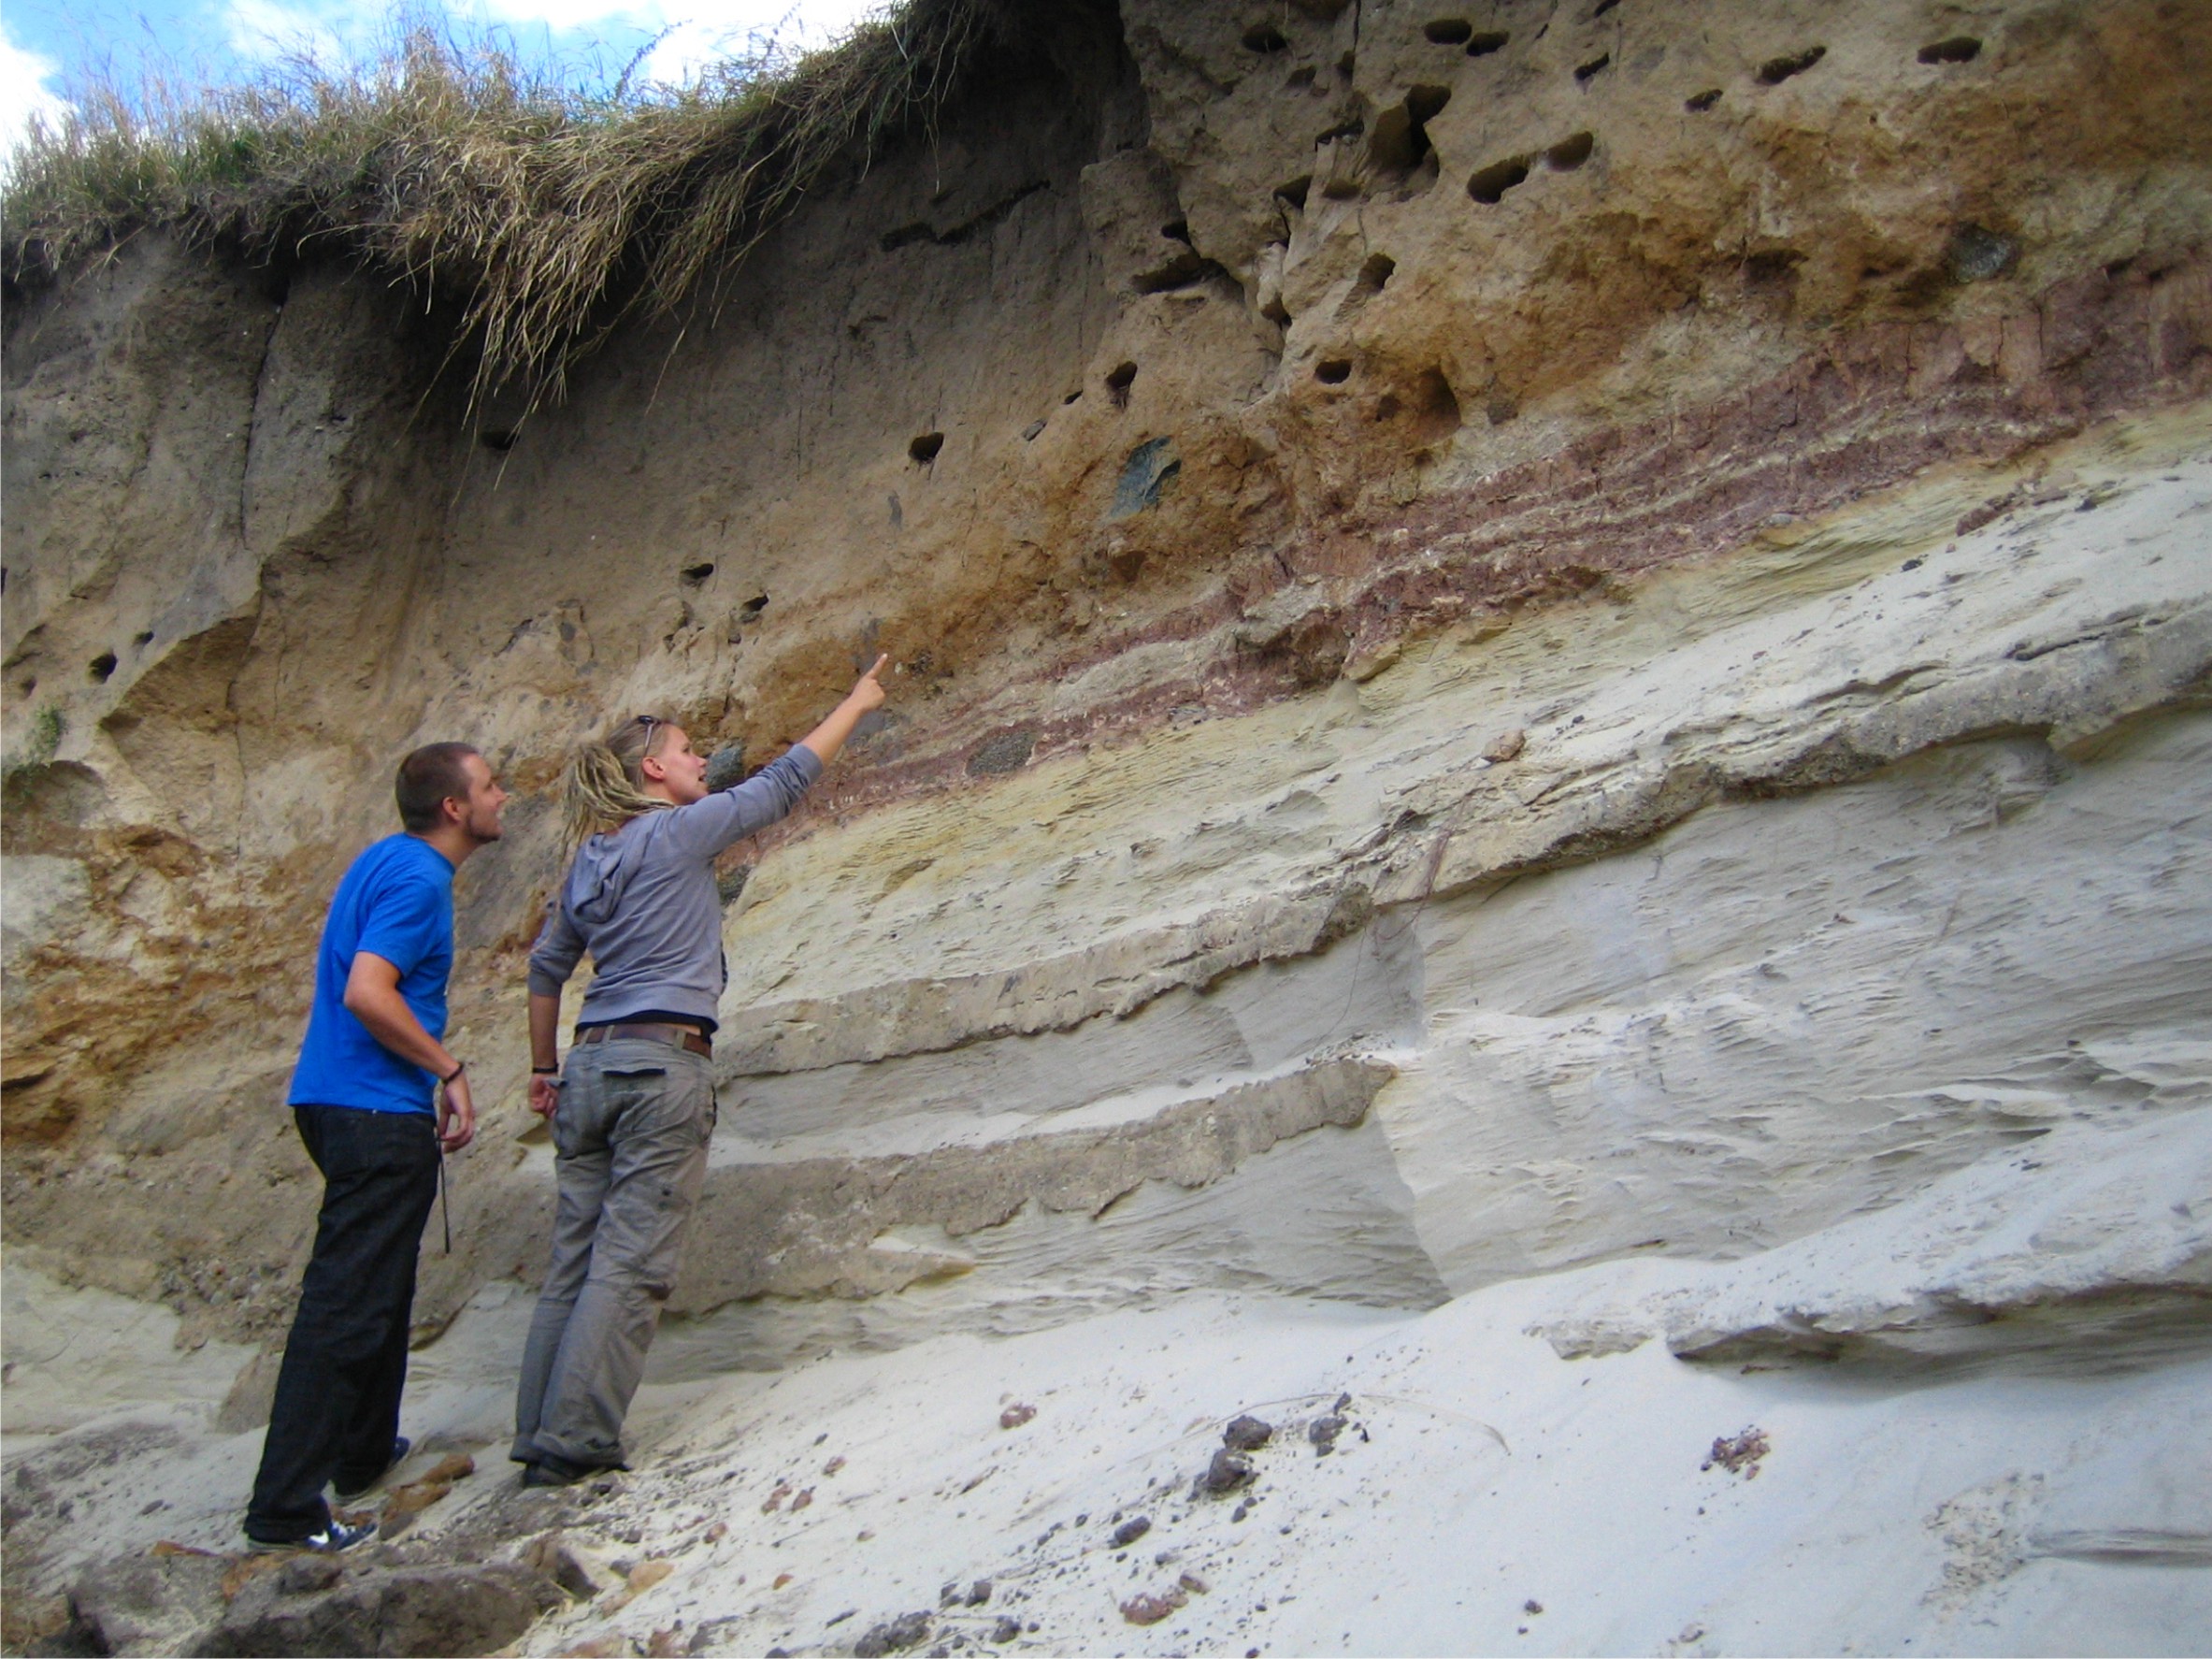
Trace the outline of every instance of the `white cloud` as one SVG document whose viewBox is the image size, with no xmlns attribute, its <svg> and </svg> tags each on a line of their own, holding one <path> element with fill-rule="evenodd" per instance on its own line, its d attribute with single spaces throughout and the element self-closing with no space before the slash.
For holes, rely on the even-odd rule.
<svg viewBox="0 0 2212 1659">
<path fill-rule="evenodd" d="M 223 19 L 229 49 L 240 58 L 250 61 L 303 56 L 333 66 L 345 59 L 347 40 L 339 26 L 360 16 L 349 7 L 323 8 L 285 4 L 283 0 L 229 0 Z"/>
<path fill-rule="evenodd" d="M 770 39 L 785 50 L 811 50 L 832 43 L 864 17 L 881 9 L 885 0 L 482 0 L 486 12 L 503 23 L 541 25 L 554 32 L 601 31 L 618 27 L 662 36 L 640 67 L 645 80 L 681 82 L 695 79 L 705 66 L 724 57 L 748 53 Z"/>
<path fill-rule="evenodd" d="M 60 74 L 60 66 L 48 57 L 18 47 L 0 22 L 0 174 L 12 168 L 15 155 L 34 116 L 53 127 L 66 115 L 69 107 L 48 83 Z"/>
</svg>

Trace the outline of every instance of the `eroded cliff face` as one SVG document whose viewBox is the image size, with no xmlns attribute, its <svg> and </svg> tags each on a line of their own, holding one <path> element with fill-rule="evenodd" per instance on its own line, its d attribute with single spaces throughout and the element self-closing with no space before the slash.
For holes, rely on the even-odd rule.
<svg viewBox="0 0 2212 1659">
<path fill-rule="evenodd" d="M 7 378 L 7 1232 L 14 1262 L 176 1308 L 182 1340 L 263 1341 L 280 1328 L 314 1191 L 279 1111 L 325 895 L 352 854 L 388 827 L 391 765 L 418 742 L 473 740 L 517 790 L 506 840 L 463 873 L 453 1037 L 491 1110 L 456 1174 L 455 1253 L 426 1256 L 420 1316 L 434 1333 L 488 1282 L 535 1278 L 549 1209 L 551 1150 L 527 1133 L 520 960 L 559 863 L 552 786 L 567 743 L 640 709 L 763 762 L 881 649 L 898 662 L 891 707 L 790 824 L 727 858 L 723 1123 L 665 1351 L 702 1373 L 955 1330 L 1016 1331 L 1198 1288 L 1422 1309 L 1495 1281 L 1638 1253 L 1731 1259 L 1823 1230 L 2063 1123 L 2128 1130 L 2205 1103 L 2212 1081 L 2211 716 L 2212 32 L 2187 4 L 1214 4 L 1126 2 L 907 146 L 834 179 L 685 315 L 612 337 L 553 410 L 465 409 L 433 317 L 342 268 L 248 271 L 149 235 L 64 289 L 10 299 Z M 2202 1230 L 2162 1275 L 2190 1329 L 2207 1273 Z"/>
</svg>

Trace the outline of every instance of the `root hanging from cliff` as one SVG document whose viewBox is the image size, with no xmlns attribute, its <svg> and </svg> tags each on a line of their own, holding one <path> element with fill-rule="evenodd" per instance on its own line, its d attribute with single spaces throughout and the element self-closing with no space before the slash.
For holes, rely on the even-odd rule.
<svg viewBox="0 0 2212 1659">
<path fill-rule="evenodd" d="M 34 126 L 7 187 L 0 262 L 11 289 L 50 282 L 146 228 L 161 226 L 278 265 L 338 251 L 458 310 L 456 350 L 473 346 L 476 400 L 519 382 L 530 406 L 562 396 L 568 368 L 619 324 L 639 313 L 668 313 L 729 269 L 832 167 L 866 164 L 889 137 L 930 123 L 982 65 L 987 49 L 1053 50 L 1048 35 L 1070 22 L 1007 0 L 909 0 L 829 50 L 794 59 L 772 49 L 715 65 L 698 83 L 585 93 L 533 74 L 508 49 L 408 24 L 374 62 L 335 68 L 296 61 L 263 82 L 179 93 L 155 81 L 133 93 L 112 83 L 73 90 L 74 110 L 57 128 Z"/>
</svg>

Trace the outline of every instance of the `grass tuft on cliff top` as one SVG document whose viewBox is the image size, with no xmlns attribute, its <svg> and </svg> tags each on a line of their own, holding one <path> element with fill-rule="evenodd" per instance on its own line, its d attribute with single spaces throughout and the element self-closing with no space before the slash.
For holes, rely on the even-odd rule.
<svg viewBox="0 0 2212 1659">
<path fill-rule="evenodd" d="M 712 273 L 731 267 L 834 161 L 936 115 L 1002 5 L 989 0 L 904 0 L 832 49 L 792 60 L 770 54 L 724 63 L 694 87 L 628 87 L 594 96 L 529 72 L 501 46 L 403 22 L 381 56 L 340 68 L 294 60 L 259 82 L 178 93 L 157 81 L 130 97 L 111 82 L 78 90 L 73 112 L 57 128 L 35 124 L 0 197 L 0 267 L 14 286 L 44 285 L 88 267 L 143 230 L 160 227 L 266 262 L 338 255 L 462 308 L 458 340 L 477 342 L 474 391 L 480 398 L 515 381 L 537 401 L 562 395 L 567 367 L 630 314 L 669 312 Z"/>
</svg>

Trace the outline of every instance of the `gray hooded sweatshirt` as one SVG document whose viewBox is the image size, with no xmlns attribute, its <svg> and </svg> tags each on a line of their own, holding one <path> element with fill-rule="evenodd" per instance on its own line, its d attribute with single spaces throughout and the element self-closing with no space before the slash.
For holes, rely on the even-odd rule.
<svg viewBox="0 0 2212 1659">
<path fill-rule="evenodd" d="M 727 975 L 721 947 L 722 912 L 712 863 L 725 847 L 783 818 L 824 770 L 820 758 L 799 744 L 744 782 L 691 804 L 646 813 L 610 834 L 593 835 L 581 845 L 529 958 L 528 988 L 535 994 L 557 996 L 586 949 L 596 967 L 581 1010 L 580 1023 L 603 1023 L 660 1012 L 698 1017 L 711 1029 Z"/>
</svg>

